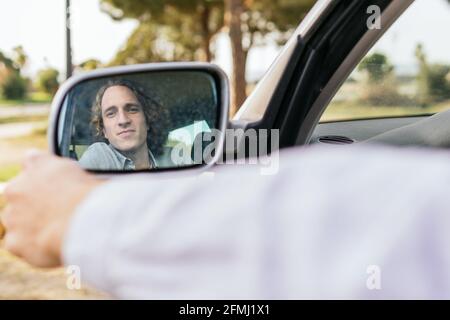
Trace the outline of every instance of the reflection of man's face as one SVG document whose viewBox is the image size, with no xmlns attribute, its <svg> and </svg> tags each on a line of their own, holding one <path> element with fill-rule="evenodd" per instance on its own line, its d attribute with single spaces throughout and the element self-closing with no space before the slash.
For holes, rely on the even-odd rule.
<svg viewBox="0 0 450 320">
<path fill-rule="evenodd" d="M 104 135 L 117 150 L 125 152 L 136 151 L 143 147 L 146 147 L 147 132 L 148 128 L 142 106 L 133 92 L 125 86 L 118 85 L 109 87 L 104 93 L 101 103 L 102 116 L 104 127 L 103 131 Z"/>
</svg>

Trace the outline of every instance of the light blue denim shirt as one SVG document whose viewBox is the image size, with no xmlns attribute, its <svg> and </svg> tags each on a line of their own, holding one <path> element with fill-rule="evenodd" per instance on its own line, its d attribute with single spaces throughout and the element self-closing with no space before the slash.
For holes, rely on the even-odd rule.
<svg viewBox="0 0 450 320">
<path fill-rule="evenodd" d="M 103 142 L 97 142 L 88 147 L 88 149 L 84 153 L 79 161 L 80 164 L 83 168 L 92 170 L 113 171 L 129 171 L 136 170 L 134 162 L 114 148 L 111 144 L 107 144 Z M 157 164 L 155 159 L 153 155 L 149 149 L 149 157 L 150 163 L 152 168 L 157 168 Z"/>
</svg>

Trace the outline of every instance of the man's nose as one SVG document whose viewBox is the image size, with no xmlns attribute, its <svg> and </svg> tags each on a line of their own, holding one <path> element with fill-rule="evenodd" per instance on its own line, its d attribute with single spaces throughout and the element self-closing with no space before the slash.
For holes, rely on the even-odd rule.
<svg viewBox="0 0 450 320">
<path fill-rule="evenodd" d="M 124 126 L 129 125 L 131 121 L 126 112 L 122 111 L 119 111 L 118 116 L 118 122 L 119 126 Z"/>
</svg>

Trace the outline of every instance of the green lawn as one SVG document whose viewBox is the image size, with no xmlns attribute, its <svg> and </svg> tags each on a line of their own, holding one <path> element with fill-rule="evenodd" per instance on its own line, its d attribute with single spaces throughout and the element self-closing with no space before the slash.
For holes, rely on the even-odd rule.
<svg viewBox="0 0 450 320">
<path fill-rule="evenodd" d="M 0 105 L 3 106 L 15 106 L 27 104 L 37 104 L 50 103 L 52 100 L 52 95 L 46 93 L 40 92 L 31 92 L 26 99 L 20 100 L 9 100 L 4 98 L 0 96 Z"/>
<path fill-rule="evenodd" d="M 3 182 L 5 182 L 16 176 L 20 171 L 20 167 L 21 168 L 19 164 L 11 164 L 7 165 L 3 165 L 1 168 L 0 166 L 0 183 Z"/>
</svg>

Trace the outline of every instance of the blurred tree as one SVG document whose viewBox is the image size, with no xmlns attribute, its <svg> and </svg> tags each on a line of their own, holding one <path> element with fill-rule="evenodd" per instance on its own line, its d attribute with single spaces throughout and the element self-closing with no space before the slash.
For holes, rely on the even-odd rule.
<svg viewBox="0 0 450 320">
<path fill-rule="evenodd" d="M 18 46 L 14 48 L 13 49 L 13 53 L 14 55 L 13 60 L 16 68 L 18 69 L 22 69 L 25 65 L 27 63 L 28 57 L 25 52 L 22 46 Z"/>
<path fill-rule="evenodd" d="M 87 71 L 94 70 L 98 68 L 102 67 L 102 62 L 96 59 L 89 59 L 79 64 L 77 67 L 78 68 L 84 71 Z"/>
<path fill-rule="evenodd" d="M 129 38 L 126 45 L 119 53 L 113 63 L 122 63 L 126 61 L 149 61 L 192 60 L 211 61 L 215 55 L 211 43 L 215 35 L 225 26 L 230 38 L 233 60 L 232 91 L 233 96 L 231 113 L 233 114 L 246 98 L 246 86 L 245 73 L 248 53 L 253 46 L 261 46 L 272 40 L 275 44 L 280 45 L 284 43 L 294 28 L 314 4 L 315 0 L 138 0 L 102 0 L 102 10 L 115 19 L 131 18 L 138 19 L 140 24 L 136 30 Z M 139 37 L 138 32 L 146 33 L 147 37 Z M 150 42 L 144 45 L 143 41 Z"/>
<path fill-rule="evenodd" d="M 415 52 L 419 67 L 419 71 L 417 77 L 418 88 L 417 89 L 417 99 L 419 104 L 424 107 L 436 102 L 439 102 L 445 100 L 450 99 L 450 84 L 449 80 L 450 74 L 450 66 L 439 64 L 429 64 L 425 53 L 422 44 L 418 44 Z"/>
<path fill-rule="evenodd" d="M 374 53 L 365 57 L 358 66 L 358 70 L 366 72 L 367 76 L 366 80 L 363 85 L 360 98 L 362 103 L 372 106 L 404 106 L 412 104 L 411 98 L 410 98 L 399 93 L 398 88 L 398 83 L 394 73 L 394 68 L 387 57 L 381 53 Z"/>
<path fill-rule="evenodd" d="M 444 101 L 450 98 L 450 80 L 449 82 L 450 74 L 450 66 L 448 65 L 436 64 L 432 64 L 429 68 L 428 79 L 429 93 L 433 102 L 439 102 Z"/>
<path fill-rule="evenodd" d="M 429 75 L 429 68 L 425 52 L 424 52 L 422 44 L 417 44 L 415 51 L 415 55 L 417 59 L 419 67 L 419 71 L 417 77 L 417 85 L 418 83 L 417 92 L 417 100 L 419 104 L 424 107 L 429 105 L 431 102 L 428 83 Z"/>
<path fill-rule="evenodd" d="M 374 53 L 374 54 L 366 56 L 361 62 L 358 67 L 358 71 L 366 71 L 369 77 L 369 81 L 375 83 L 379 83 L 385 80 L 387 76 L 391 74 L 393 70 L 393 66 L 390 63 L 385 55 L 380 53 Z"/>
<path fill-rule="evenodd" d="M 21 46 L 14 49 L 14 59 L 8 57 L 1 52 L 0 53 L 0 92 L 5 98 L 10 99 L 25 99 L 28 88 L 28 79 L 22 77 L 20 72 L 22 67 L 25 65 L 27 59 L 22 47 Z"/>
<path fill-rule="evenodd" d="M 0 51 L 0 63 L 6 68 L 11 69 L 15 69 L 14 62 L 14 61 L 6 56 Z"/>
<path fill-rule="evenodd" d="M 23 78 L 18 71 L 12 71 L 5 80 L 1 87 L 2 95 L 7 99 L 16 100 L 20 100 L 26 98 L 28 83 L 27 79 Z"/>
<path fill-rule="evenodd" d="M 139 25 L 129 37 L 124 47 L 117 53 L 115 58 L 110 63 L 110 65 L 132 64 L 150 62 L 177 61 L 184 61 L 201 60 L 200 57 L 198 47 L 194 41 L 188 41 L 188 37 L 184 38 L 185 34 L 181 38 L 181 34 L 173 31 L 172 27 L 168 26 L 161 26 L 148 22 L 144 22 Z M 182 22 L 185 27 L 194 19 L 186 19 Z M 191 35 L 191 40 L 195 35 Z"/>
<path fill-rule="evenodd" d="M 13 60 L 12 60 L 6 56 L 0 51 L 0 87 L 1 89 L 3 85 L 10 73 L 15 70 L 14 64 Z"/>
<path fill-rule="evenodd" d="M 102 10 L 107 13 L 114 19 L 133 18 L 138 20 L 142 24 L 147 24 L 143 29 L 140 25 L 130 38 L 135 35 L 134 39 L 139 38 L 135 32 L 140 30 L 153 35 L 152 39 L 157 35 L 158 39 L 162 39 L 168 46 L 167 50 L 176 50 L 178 53 L 170 52 L 162 56 L 156 55 L 155 57 L 155 52 L 149 51 L 149 58 L 158 58 L 158 61 L 166 61 L 169 57 L 179 55 L 181 50 L 188 51 L 187 55 L 193 57 L 197 60 L 206 61 L 212 61 L 212 52 L 210 48 L 212 36 L 218 32 L 223 24 L 223 17 L 221 12 L 223 5 L 223 0 L 102 0 L 101 5 Z M 136 43 L 128 41 L 126 45 L 136 46 Z"/>
<path fill-rule="evenodd" d="M 38 89 L 46 93 L 53 95 L 55 94 L 59 86 L 58 78 L 59 74 L 58 70 L 50 67 L 39 71 L 37 75 L 36 85 Z"/>
</svg>

